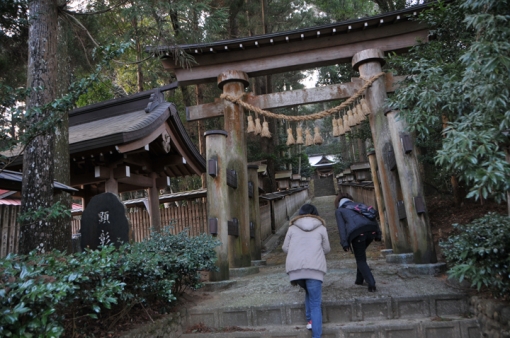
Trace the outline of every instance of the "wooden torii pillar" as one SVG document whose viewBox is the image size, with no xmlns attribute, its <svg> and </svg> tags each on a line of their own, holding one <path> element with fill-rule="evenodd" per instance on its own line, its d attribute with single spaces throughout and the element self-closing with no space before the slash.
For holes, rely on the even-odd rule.
<svg viewBox="0 0 510 338">
<path fill-rule="evenodd" d="M 250 239 L 250 226 L 248 192 L 248 169 L 246 145 L 246 138 L 244 128 L 244 113 L 243 108 L 236 104 L 225 101 L 223 110 L 224 128 L 228 136 L 225 140 L 225 150 L 224 154 L 226 167 L 217 170 L 227 171 L 227 182 L 229 186 L 224 203 L 228 204 L 230 228 L 238 235 L 233 234 L 228 237 L 228 255 L 230 268 L 241 268 L 251 266 Z M 236 97 L 244 93 L 244 89 L 249 85 L 248 76 L 242 71 L 227 71 L 218 75 L 218 86 L 223 89 L 223 93 Z M 207 189 L 207 201 L 217 198 L 211 190 Z"/>
<path fill-rule="evenodd" d="M 229 279 L 229 267 L 228 246 L 229 242 L 228 237 L 228 223 L 230 211 L 228 200 L 228 190 L 226 174 L 226 167 L 228 162 L 226 154 L 226 140 L 228 133 L 222 130 L 213 130 L 205 132 L 206 148 L 207 174 L 207 213 L 209 228 L 209 233 L 214 236 L 220 241 L 220 245 L 216 248 L 217 260 L 215 264 L 219 270 L 210 272 L 209 277 L 209 281 L 220 281 Z"/>
<path fill-rule="evenodd" d="M 405 209 L 406 218 L 408 223 L 410 239 L 413 252 L 414 262 L 418 264 L 436 263 L 437 261 L 428 214 L 425 203 L 424 194 L 417 156 L 416 146 L 411 134 L 406 133 L 406 122 L 402 119 L 397 118 L 398 111 L 391 110 L 386 114 L 389 124 L 390 133 L 393 145 L 396 162 Z"/>
<path fill-rule="evenodd" d="M 437 263 L 428 216 L 425 205 L 422 182 L 418 169 L 418 161 L 416 155 L 416 149 L 412 141 L 412 136 L 405 133 L 406 125 L 404 121 L 396 118 L 397 111 L 385 110 L 386 91 L 383 78 L 377 80 L 367 92 L 367 99 L 371 107 L 372 113 L 369 117 L 376 152 L 376 156 L 385 208 L 393 249 L 395 253 L 413 252 L 414 262 L 420 264 Z M 354 69 L 359 69 L 361 77 L 368 78 L 379 73 L 384 62 L 382 51 L 377 49 L 367 49 L 354 55 L 352 62 Z"/>
<path fill-rule="evenodd" d="M 385 214 L 385 219 L 388 223 L 390 233 L 393 252 L 398 254 L 412 252 L 408 239 L 407 226 L 405 222 L 399 218 L 397 202 L 402 199 L 397 174 L 392 171 L 385 155 L 389 153 L 393 146 L 392 145 L 387 118 L 384 114 L 385 101 L 387 98 L 387 93 L 385 87 L 385 79 L 382 77 L 375 81 L 366 93 L 366 98 L 372 111 L 369 117 L 369 121 L 373 138 L 382 192 L 384 200 Z M 368 49 L 357 53 L 353 56 L 352 63 L 354 70 L 358 70 L 362 78 L 368 79 L 375 75 L 379 74 L 382 70 L 381 66 L 385 63 L 383 51 L 377 49 Z"/>
</svg>

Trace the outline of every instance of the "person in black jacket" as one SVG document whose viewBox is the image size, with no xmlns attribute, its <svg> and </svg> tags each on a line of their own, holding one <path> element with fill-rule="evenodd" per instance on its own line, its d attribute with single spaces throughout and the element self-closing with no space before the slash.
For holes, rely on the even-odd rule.
<svg viewBox="0 0 510 338">
<path fill-rule="evenodd" d="M 347 252 L 350 250 L 354 253 L 357 265 L 357 272 L 355 284 L 362 285 L 365 280 L 368 284 L 368 292 L 376 292 L 375 280 L 369 267 L 366 261 L 366 249 L 373 240 L 381 240 L 381 235 L 377 221 L 370 220 L 354 210 L 348 209 L 345 207 L 351 203 L 355 204 L 351 195 L 340 192 L 335 200 L 335 206 L 336 210 L 335 215 L 343 249 Z"/>
</svg>

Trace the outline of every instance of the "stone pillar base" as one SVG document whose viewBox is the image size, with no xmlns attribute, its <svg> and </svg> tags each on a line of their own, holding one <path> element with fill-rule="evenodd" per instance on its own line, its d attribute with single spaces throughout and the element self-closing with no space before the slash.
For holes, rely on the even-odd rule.
<svg viewBox="0 0 510 338">
<path fill-rule="evenodd" d="M 234 280 L 222 280 L 224 281 L 211 282 L 207 282 L 203 283 L 203 287 L 199 290 L 203 291 L 210 292 L 223 290 L 228 289 L 235 285 L 238 282 Z"/>
<path fill-rule="evenodd" d="M 259 273 L 259 269 L 258 266 L 249 266 L 251 267 L 234 268 L 230 268 L 229 270 L 229 274 L 230 278 L 237 277 L 241 277 L 253 274 Z"/>
<path fill-rule="evenodd" d="M 387 255 L 392 254 L 393 254 L 393 249 L 385 249 L 381 250 L 381 255 L 382 253 L 383 257 L 387 257 Z"/>
<path fill-rule="evenodd" d="M 388 254 L 384 257 L 386 257 L 386 262 L 392 264 L 412 264 L 414 261 L 413 253 L 405 253 L 403 254 Z"/>
<path fill-rule="evenodd" d="M 440 274 L 446 272 L 447 268 L 446 267 L 446 263 L 431 263 L 429 264 L 411 264 L 403 266 L 402 270 L 407 272 L 411 274 L 420 275 L 433 275 Z"/>
<path fill-rule="evenodd" d="M 266 260 L 252 260 L 251 262 L 252 266 L 266 266 L 267 264 Z"/>
</svg>

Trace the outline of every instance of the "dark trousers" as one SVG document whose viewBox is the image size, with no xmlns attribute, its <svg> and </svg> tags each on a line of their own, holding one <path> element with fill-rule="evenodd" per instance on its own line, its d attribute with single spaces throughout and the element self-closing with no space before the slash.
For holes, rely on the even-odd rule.
<svg viewBox="0 0 510 338">
<path fill-rule="evenodd" d="M 366 261 L 366 250 L 370 243 L 374 240 L 375 236 L 375 232 L 370 231 L 362 234 L 354 238 L 351 243 L 353 252 L 354 253 L 357 265 L 357 269 L 356 284 L 362 284 L 365 279 L 369 286 L 375 286 L 375 280 L 368 265 Z"/>
</svg>

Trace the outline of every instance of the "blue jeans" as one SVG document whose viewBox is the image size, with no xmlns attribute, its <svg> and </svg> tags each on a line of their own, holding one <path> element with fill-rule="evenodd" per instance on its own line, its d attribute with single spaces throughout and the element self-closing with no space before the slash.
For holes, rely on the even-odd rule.
<svg viewBox="0 0 510 338">
<path fill-rule="evenodd" d="M 307 321 L 312 321 L 312 338 L 320 338 L 322 334 L 322 311 L 321 307 L 322 293 L 322 281 L 317 280 L 313 279 L 305 279 L 303 280 L 297 280 L 298 284 L 305 289 L 305 305 L 306 317 Z"/>
</svg>

